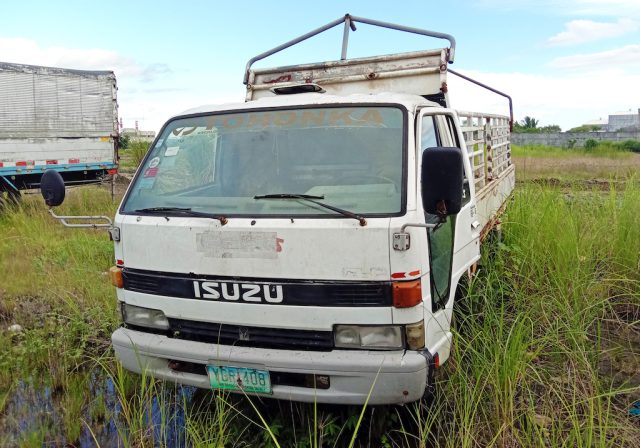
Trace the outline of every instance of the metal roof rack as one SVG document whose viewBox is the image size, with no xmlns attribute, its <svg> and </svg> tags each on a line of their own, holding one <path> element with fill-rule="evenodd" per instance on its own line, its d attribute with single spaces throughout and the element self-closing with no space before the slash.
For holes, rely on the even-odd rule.
<svg viewBox="0 0 640 448">
<path fill-rule="evenodd" d="M 448 62 L 453 64 L 455 51 L 455 38 L 451 35 L 443 33 L 405 26 L 354 16 L 348 14 L 340 18 L 325 25 L 258 55 L 252 58 L 247 63 L 243 83 L 248 85 L 251 66 L 256 62 L 297 44 L 343 23 L 344 23 L 344 29 L 341 56 L 340 60 L 346 60 L 347 58 L 349 31 L 356 31 L 355 23 L 362 23 L 371 25 L 435 38 L 448 40 L 450 44 L 448 51 Z"/>
</svg>

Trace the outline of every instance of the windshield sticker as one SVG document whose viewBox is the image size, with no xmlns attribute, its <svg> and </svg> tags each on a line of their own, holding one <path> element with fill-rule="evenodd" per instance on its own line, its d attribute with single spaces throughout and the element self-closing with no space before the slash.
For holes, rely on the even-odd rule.
<svg viewBox="0 0 640 448">
<path fill-rule="evenodd" d="M 196 245 L 197 251 L 207 257 L 214 258 L 237 258 L 260 259 L 276 259 L 277 255 L 278 241 L 276 232 L 256 232 L 234 231 L 219 232 L 217 231 L 206 231 L 196 234 Z"/>
<path fill-rule="evenodd" d="M 159 139 L 156 143 L 154 147 L 155 148 L 157 148 L 161 146 L 164 140 L 165 139 Z"/>
<path fill-rule="evenodd" d="M 160 163 L 160 159 L 159 157 L 155 157 L 151 159 L 149 163 L 148 168 L 153 168 L 157 167 Z"/>
<path fill-rule="evenodd" d="M 158 172 L 158 168 L 156 167 L 152 167 L 154 168 L 149 168 L 145 171 L 144 176 L 146 178 L 150 177 L 154 177 L 156 176 Z"/>
<path fill-rule="evenodd" d="M 171 147 L 167 147 L 167 148 L 164 155 L 166 157 L 176 156 L 177 155 L 180 148 L 179 146 L 173 146 Z"/>
</svg>

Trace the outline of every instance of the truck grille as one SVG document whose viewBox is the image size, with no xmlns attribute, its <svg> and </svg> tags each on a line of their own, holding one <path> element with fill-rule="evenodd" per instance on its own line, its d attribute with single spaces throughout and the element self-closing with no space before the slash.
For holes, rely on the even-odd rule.
<svg viewBox="0 0 640 448">
<path fill-rule="evenodd" d="M 169 318 L 170 332 L 173 338 L 224 345 L 232 345 L 249 347 L 300 350 L 330 351 L 334 346 L 333 331 L 320 331 L 285 329 L 278 329 L 262 327 L 253 327 L 203 322 L 179 319 Z"/>
<path fill-rule="evenodd" d="M 388 307 L 392 305 L 391 282 L 377 281 L 364 282 L 356 281 L 318 281 L 283 279 L 273 279 L 269 280 L 261 279 L 220 277 L 156 272 L 125 268 L 123 272 L 124 289 L 148 294 L 159 295 L 177 298 L 196 299 L 194 295 L 194 280 L 205 281 L 245 283 L 264 285 L 280 285 L 284 292 L 284 300 L 277 305 L 319 306 Z"/>
</svg>

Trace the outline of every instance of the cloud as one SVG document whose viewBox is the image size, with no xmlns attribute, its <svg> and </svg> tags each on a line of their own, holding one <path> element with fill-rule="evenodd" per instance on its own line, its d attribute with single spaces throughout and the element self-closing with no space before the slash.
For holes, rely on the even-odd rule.
<svg viewBox="0 0 640 448">
<path fill-rule="evenodd" d="M 541 125 L 558 124 L 564 131 L 598 117 L 603 117 L 617 110 L 637 109 L 640 104 L 640 95 L 637 91 L 638 77 L 635 73 L 626 73 L 618 68 L 610 68 L 607 64 L 598 71 L 586 73 L 565 73 L 551 72 L 541 75 L 516 72 L 506 73 L 496 73 L 459 69 L 462 73 L 487 84 L 510 95 L 513 99 L 515 120 L 519 120 L 528 115 L 540 120 Z M 452 108 L 462 110 L 508 114 L 508 102 L 504 99 L 451 75 L 448 80 Z M 624 92 L 627 94 L 615 94 L 615 92 Z"/>
<path fill-rule="evenodd" d="M 601 52 L 572 55 L 553 59 L 548 65 L 553 68 L 573 70 L 596 70 L 603 67 L 607 67 L 611 65 L 619 67 L 632 66 L 640 64 L 640 44 L 636 44 Z"/>
<path fill-rule="evenodd" d="M 7 62 L 90 70 L 113 70 L 117 76 L 138 78 L 146 82 L 170 71 L 169 67 L 164 64 L 154 64 L 145 66 L 130 58 L 111 50 L 56 47 L 41 47 L 35 40 L 24 38 L 0 38 L 0 61 Z"/>
<path fill-rule="evenodd" d="M 547 44 L 552 46 L 577 44 L 610 38 L 617 37 L 640 29 L 640 24 L 633 20 L 627 18 L 623 18 L 615 22 L 598 22 L 590 20 L 574 20 L 565 24 L 565 30 L 547 40 Z"/>
</svg>

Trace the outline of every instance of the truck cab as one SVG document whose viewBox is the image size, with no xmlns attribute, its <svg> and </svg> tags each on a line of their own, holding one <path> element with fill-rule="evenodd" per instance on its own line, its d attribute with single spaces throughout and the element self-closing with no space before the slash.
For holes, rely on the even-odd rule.
<svg viewBox="0 0 640 448">
<path fill-rule="evenodd" d="M 449 107 L 445 86 L 452 48 L 259 70 L 246 69 L 246 102 L 192 109 L 169 120 L 151 146 L 119 208 L 111 232 L 114 241 L 116 265 L 111 271 L 124 324 L 111 335 L 116 355 L 125 368 L 183 384 L 288 400 L 346 404 L 400 404 L 418 400 L 432 387 L 434 370 L 449 358 L 452 340 L 450 325 L 455 291 L 460 278 L 471 270 L 480 257 L 481 234 L 489 228 L 514 186 L 514 170 L 509 157 L 509 118 L 484 114 L 460 114 Z M 345 16 L 345 28 L 364 19 Z"/>
</svg>

